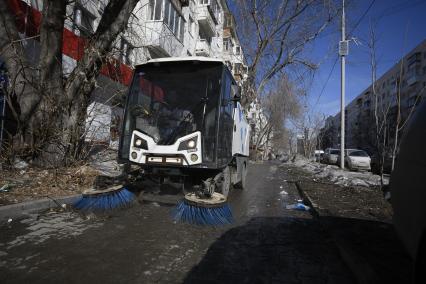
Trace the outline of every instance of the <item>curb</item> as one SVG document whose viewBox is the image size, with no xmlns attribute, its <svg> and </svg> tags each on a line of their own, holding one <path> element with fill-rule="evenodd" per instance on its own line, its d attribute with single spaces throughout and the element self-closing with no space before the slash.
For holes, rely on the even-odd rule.
<svg viewBox="0 0 426 284">
<path fill-rule="evenodd" d="M 304 204 L 308 205 L 310 208 L 310 212 L 314 217 L 318 219 L 321 217 L 317 209 L 318 208 L 317 204 L 314 203 L 307 193 L 305 193 L 300 185 L 300 183 L 299 181 L 295 181 L 294 183 L 296 186 L 297 190 L 299 194 L 302 198 Z"/>
<path fill-rule="evenodd" d="M 47 198 L 25 202 L 20 203 L 16 204 L 1 206 L 0 209 L 0 222 L 6 221 L 10 218 L 16 218 L 23 217 L 26 215 L 44 210 L 61 206 L 61 204 L 69 204 L 73 203 L 78 200 L 81 196 L 81 194 L 77 194 L 68 196 L 52 198 Z"/>
</svg>

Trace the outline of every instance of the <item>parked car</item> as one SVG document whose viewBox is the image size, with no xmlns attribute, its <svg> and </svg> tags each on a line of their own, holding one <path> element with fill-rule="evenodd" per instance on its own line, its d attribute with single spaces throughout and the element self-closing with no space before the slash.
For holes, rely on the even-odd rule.
<svg viewBox="0 0 426 284">
<path fill-rule="evenodd" d="M 338 159 L 337 159 L 340 153 L 340 150 L 331 148 L 326 148 L 328 149 L 325 149 L 323 157 L 323 161 L 324 163 L 333 164 L 337 164 Z"/>
<path fill-rule="evenodd" d="M 323 158 L 324 154 L 324 151 L 322 150 L 315 150 L 314 154 L 315 158 L 316 163 L 317 162 L 321 162 Z"/>
<path fill-rule="evenodd" d="M 282 162 L 284 163 L 288 162 L 290 157 L 289 156 L 288 154 L 277 154 L 276 156 L 276 160 L 277 159 Z"/>
<path fill-rule="evenodd" d="M 365 170 L 370 171 L 371 169 L 371 159 L 370 157 L 365 151 L 357 149 L 346 149 L 345 152 L 345 165 L 351 170 Z M 338 160 L 341 159 L 339 155 Z"/>
<path fill-rule="evenodd" d="M 406 129 L 400 145 L 395 167 L 391 174 L 390 181 L 391 199 L 394 212 L 393 217 L 393 223 L 397 232 L 414 261 L 414 274 L 415 280 L 411 283 L 426 283 L 426 205 L 425 175 L 426 171 L 426 100 L 416 108 L 417 109 Z"/>
</svg>

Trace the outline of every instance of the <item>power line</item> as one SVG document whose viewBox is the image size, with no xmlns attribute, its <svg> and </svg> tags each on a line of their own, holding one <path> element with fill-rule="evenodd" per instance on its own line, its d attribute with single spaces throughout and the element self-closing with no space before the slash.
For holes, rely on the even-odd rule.
<svg viewBox="0 0 426 284">
<path fill-rule="evenodd" d="M 372 0 L 370 3 L 370 4 L 367 9 L 366 9 L 362 15 L 358 20 L 350 32 L 349 32 L 347 37 L 351 37 L 353 32 L 355 31 L 358 26 L 367 14 L 372 7 L 376 1 L 377 0 Z"/>
<path fill-rule="evenodd" d="M 319 102 L 320 99 L 323 94 L 328 83 L 330 79 L 336 65 L 339 57 L 336 57 L 336 58 L 330 71 L 327 77 L 326 81 L 323 86 L 320 92 L 320 94 L 319 94 L 315 104 L 314 107 L 316 107 Z"/>
<path fill-rule="evenodd" d="M 326 86 L 327 86 L 335 67 L 337 63 L 339 57 L 337 56 L 330 71 L 318 97 L 314 106 L 315 108 L 319 102 L 319 101 L 325 90 Z M 348 37 L 350 37 L 355 30 L 368 13 L 376 1 L 377 0 L 372 0 L 367 8 L 362 15 L 358 20 L 354 26 L 349 33 Z"/>
</svg>

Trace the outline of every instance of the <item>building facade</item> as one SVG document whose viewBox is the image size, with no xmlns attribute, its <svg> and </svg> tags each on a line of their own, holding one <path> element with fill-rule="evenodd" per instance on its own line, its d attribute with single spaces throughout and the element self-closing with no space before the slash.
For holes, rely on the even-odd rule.
<svg viewBox="0 0 426 284">
<path fill-rule="evenodd" d="M 379 131 L 385 145 L 393 146 L 398 117 L 401 127 L 415 113 L 416 107 L 426 96 L 426 40 L 423 40 L 419 45 L 409 52 L 397 63 L 378 79 L 376 80 L 375 84 L 368 87 L 345 107 L 345 147 L 364 149 L 372 155 L 377 151 L 376 140 L 376 113 L 378 118 L 378 124 L 383 126 Z M 323 148 L 340 146 L 340 112 L 334 116 L 328 118 L 321 134 Z M 398 133 L 400 138 L 403 133 L 403 127 Z"/>
<path fill-rule="evenodd" d="M 140 0 L 130 17 L 127 29 L 116 40 L 110 56 L 106 58 L 105 63 L 97 80 L 97 86 L 92 94 L 92 100 L 87 110 L 86 129 L 86 140 L 104 143 L 116 146 L 123 113 L 122 103 L 128 86 L 131 80 L 134 66 L 155 58 L 170 57 L 203 56 L 222 59 L 228 66 L 239 83 L 243 84 L 247 76 L 243 74 L 247 70 L 243 52 L 238 39 L 232 15 L 225 0 Z M 104 0 L 77 0 L 71 2 L 67 7 L 67 17 L 64 24 L 63 53 L 63 70 L 64 76 L 70 74 L 83 54 L 86 41 L 96 30 L 108 1 Z M 39 57 L 39 44 L 37 36 L 39 31 L 43 6 L 42 0 L 9 0 L 10 6 L 17 17 L 25 48 L 29 58 L 33 58 L 36 65 Z"/>
</svg>

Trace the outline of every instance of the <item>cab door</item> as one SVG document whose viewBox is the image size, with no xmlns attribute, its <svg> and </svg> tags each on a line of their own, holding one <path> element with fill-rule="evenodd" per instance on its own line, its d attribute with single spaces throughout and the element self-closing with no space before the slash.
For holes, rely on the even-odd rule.
<svg viewBox="0 0 426 284">
<path fill-rule="evenodd" d="M 222 89 L 220 101 L 219 114 L 219 124 L 217 140 L 217 161 L 218 167 L 223 167 L 229 164 L 232 158 L 232 146 L 233 124 L 233 107 L 234 103 L 231 97 L 231 85 L 233 82 L 230 72 L 225 67 L 225 71 L 223 72 Z"/>
</svg>

